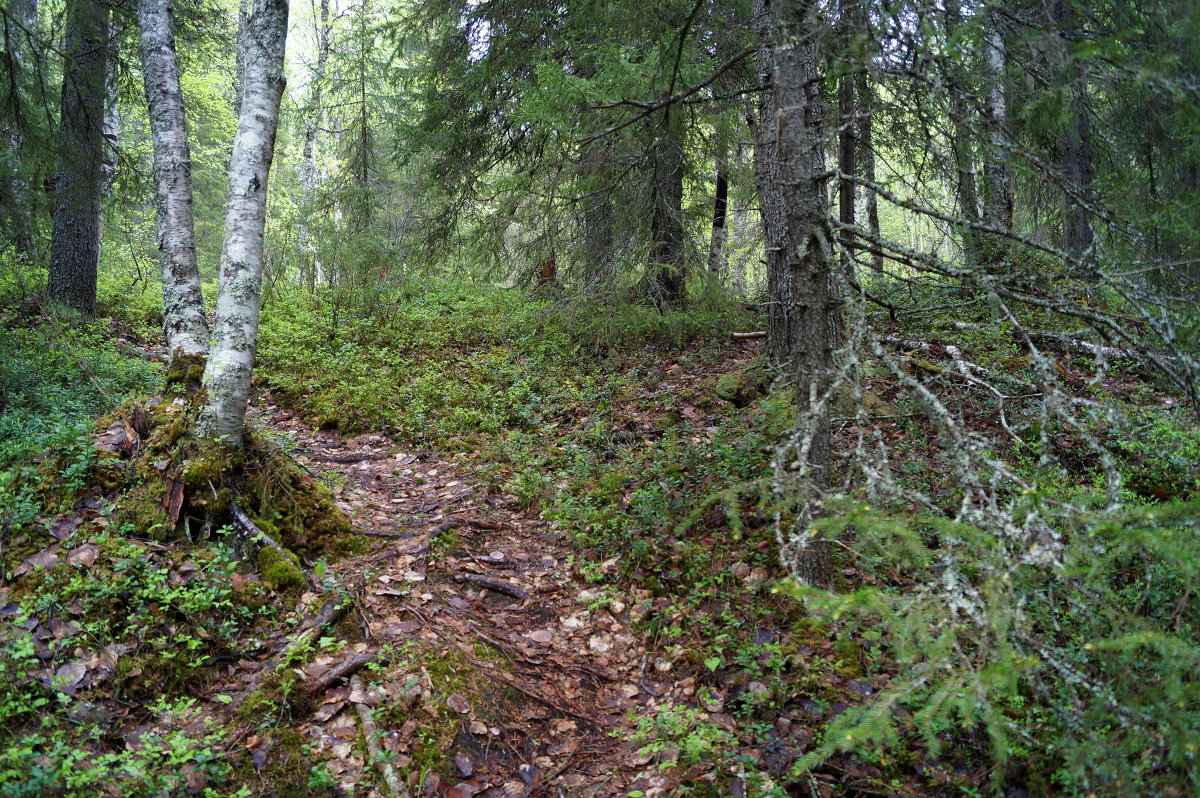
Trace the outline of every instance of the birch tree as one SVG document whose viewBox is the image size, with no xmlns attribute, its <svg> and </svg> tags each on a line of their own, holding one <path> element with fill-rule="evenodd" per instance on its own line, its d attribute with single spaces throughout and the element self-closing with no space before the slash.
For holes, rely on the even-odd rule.
<svg viewBox="0 0 1200 798">
<path fill-rule="evenodd" d="M 153 162 L 163 300 L 163 325 L 173 359 L 183 356 L 205 356 L 208 350 L 209 336 L 197 263 L 194 231 L 190 149 L 174 41 L 175 27 L 170 0 L 140 0 L 137 11 L 140 30 L 140 49 L 153 143 Z"/>
<path fill-rule="evenodd" d="M 230 163 L 224 240 L 220 262 L 220 278 L 214 339 L 204 383 L 210 398 L 201 419 L 201 433 L 238 450 L 242 444 L 246 408 L 257 341 L 263 267 L 267 188 L 284 85 L 284 58 L 288 11 L 287 0 L 248 0 L 249 10 L 239 32 L 238 53 L 242 76 L 238 123 Z"/>
</svg>

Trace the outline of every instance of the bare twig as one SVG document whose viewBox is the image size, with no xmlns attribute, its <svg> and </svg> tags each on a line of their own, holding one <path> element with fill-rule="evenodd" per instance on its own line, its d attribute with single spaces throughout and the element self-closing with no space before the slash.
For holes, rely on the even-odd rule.
<svg viewBox="0 0 1200 798">
<path fill-rule="evenodd" d="M 409 793 L 399 777 L 394 767 L 383 754 L 378 742 L 379 732 L 378 728 L 374 721 L 370 708 L 362 703 L 354 703 L 361 724 L 367 749 L 370 759 L 374 762 L 382 777 L 390 793 L 396 798 L 408 798 Z M 352 676 L 351 681 L 351 689 L 356 692 L 363 692 L 363 685 L 359 676 Z"/>
</svg>

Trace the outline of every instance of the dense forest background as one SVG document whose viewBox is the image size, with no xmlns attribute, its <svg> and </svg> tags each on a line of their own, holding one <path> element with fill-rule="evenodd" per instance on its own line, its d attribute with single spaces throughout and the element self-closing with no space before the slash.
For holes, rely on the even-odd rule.
<svg viewBox="0 0 1200 798">
<path fill-rule="evenodd" d="M 411 0 L 0 0 L 0 675 L 0 795 L 1162 796 L 1200 791 L 1200 606 L 1200 10 L 1194 2 L 905 0 L 599 1 Z"/>
</svg>

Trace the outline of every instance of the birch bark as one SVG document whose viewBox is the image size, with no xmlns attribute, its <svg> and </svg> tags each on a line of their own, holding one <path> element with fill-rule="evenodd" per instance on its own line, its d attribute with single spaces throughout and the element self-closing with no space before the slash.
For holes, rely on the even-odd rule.
<svg viewBox="0 0 1200 798">
<path fill-rule="evenodd" d="M 984 52 L 989 91 L 985 99 L 984 108 L 990 139 L 990 147 L 984 166 L 984 178 L 987 191 L 985 198 L 984 221 L 990 226 L 1007 231 L 1012 228 L 1014 205 L 1013 180 L 1004 141 L 1004 130 L 1007 124 L 1008 102 L 1005 76 L 1007 55 L 1003 37 L 995 19 L 988 21 L 984 30 Z"/>
<path fill-rule="evenodd" d="M 220 262 L 220 278 L 214 341 L 204 382 L 209 401 L 201 420 L 202 433 L 238 450 L 242 445 L 247 401 L 257 340 L 263 267 L 267 188 L 284 85 L 284 53 L 287 29 L 288 0 L 247 0 L 250 10 L 239 35 L 238 47 L 243 76 L 238 124 L 230 162 L 224 242 Z"/>
<path fill-rule="evenodd" d="M 140 49 L 153 143 L 153 166 L 156 194 L 158 236 L 163 298 L 163 326 L 172 355 L 207 355 L 209 341 L 195 248 L 190 151 L 174 41 L 174 21 L 170 0 L 139 0 Z"/>
</svg>

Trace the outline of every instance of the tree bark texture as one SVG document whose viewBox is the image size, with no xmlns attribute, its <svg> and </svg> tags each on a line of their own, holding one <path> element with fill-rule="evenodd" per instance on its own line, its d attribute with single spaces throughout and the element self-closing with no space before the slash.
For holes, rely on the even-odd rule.
<svg viewBox="0 0 1200 798">
<path fill-rule="evenodd" d="M 955 188 L 959 217 L 966 222 L 961 231 L 964 258 L 969 268 L 978 265 L 978 249 L 976 245 L 976 225 L 981 221 L 974 158 L 971 145 L 971 128 L 969 124 L 972 112 L 968 99 L 965 78 L 958 63 L 949 63 L 944 66 L 950 97 L 950 112 L 952 127 L 950 143 L 955 171 Z M 947 2 L 945 13 L 946 36 L 952 36 L 961 25 L 961 9 L 957 2 Z"/>
<path fill-rule="evenodd" d="M 721 280 L 725 274 L 725 247 L 727 236 L 728 196 L 727 154 L 725 150 L 725 144 L 723 140 L 719 143 L 716 161 L 714 207 L 712 221 L 708 266 L 709 272 Z"/>
<path fill-rule="evenodd" d="M 175 49 L 173 12 L 169 0 L 139 0 L 140 49 L 152 137 L 158 244 L 163 296 L 163 324 L 170 351 L 190 355 L 203 355 L 208 353 L 209 335 L 197 262 L 194 229 L 190 150 Z"/>
<path fill-rule="evenodd" d="M 831 441 L 828 402 L 824 396 L 830 385 L 832 361 L 839 324 L 837 298 L 832 289 L 830 219 L 823 172 L 824 156 L 822 129 L 821 80 L 818 68 L 817 32 L 822 28 L 818 8 L 813 0 L 768 0 L 773 21 L 774 93 L 777 118 L 776 148 L 786 215 L 788 253 L 794 293 L 796 345 L 792 361 L 799 415 L 810 438 L 804 464 L 808 483 L 819 492 L 830 485 Z M 813 541 L 806 550 L 798 553 L 797 576 L 814 584 L 827 585 L 832 574 L 828 541 Z"/>
<path fill-rule="evenodd" d="M 760 91 L 757 121 L 748 113 L 754 144 L 754 171 L 763 229 L 767 292 L 767 327 L 766 358 L 771 364 L 780 367 L 790 364 L 796 343 L 793 276 L 788 264 L 787 225 L 779 160 L 776 145 L 776 100 L 773 87 Z M 774 79 L 774 57 L 772 49 L 772 22 L 768 0 L 755 0 L 754 9 L 758 38 L 757 69 L 760 86 L 772 86 Z"/>
<path fill-rule="evenodd" d="M 220 262 L 220 278 L 214 341 L 204 382 L 210 399 L 204 416 L 205 434 L 238 449 L 243 441 L 244 422 L 258 332 L 263 267 L 267 188 L 284 85 L 284 56 L 288 10 L 287 0 L 249 0 L 250 12 L 240 32 L 238 46 L 243 74 L 239 119 L 230 162 L 224 242 Z"/>
<path fill-rule="evenodd" d="M 874 89 L 871 85 L 868 73 L 864 70 L 858 74 L 856 95 L 859 108 L 858 131 L 859 150 L 858 155 L 859 166 L 864 180 L 871 186 L 876 185 L 875 154 L 873 148 L 873 116 L 875 108 Z M 872 243 L 871 266 L 877 272 L 883 272 L 883 255 L 878 243 L 881 239 L 878 197 L 874 189 L 865 189 L 864 200 L 867 228 Z"/>
<path fill-rule="evenodd" d="M 64 74 L 62 87 L 59 164 L 56 178 L 50 264 L 47 295 L 51 302 L 70 307 L 88 316 L 95 315 L 97 273 L 100 251 L 101 217 L 101 181 L 105 144 L 103 136 L 110 8 L 106 3 L 87 0 L 70 0 L 67 9 Z"/>
<path fill-rule="evenodd" d="M 319 15 L 314 27 L 317 41 L 317 59 L 310 77 L 310 90 L 305 120 L 301 170 L 301 190 L 300 215 L 297 225 L 297 235 L 306 278 L 311 291 L 315 286 L 318 268 L 316 250 L 310 247 L 307 223 L 320 182 L 320 175 L 317 156 L 317 137 L 323 115 L 323 90 L 330 47 L 329 0 L 320 0 Z"/>
<path fill-rule="evenodd" d="M 651 285 L 652 299 L 660 309 L 681 306 L 685 300 L 686 280 L 685 235 L 682 214 L 684 158 L 682 109 L 671 103 L 663 110 L 653 149 L 653 171 L 651 237 Z"/>
<path fill-rule="evenodd" d="M 1071 62 L 1067 43 L 1079 40 L 1081 36 L 1074 10 L 1066 0 L 1054 0 L 1050 8 L 1054 30 L 1063 40 L 1062 54 L 1066 73 L 1070 79 L 1070 84 L 1066 86 L 1070 99 L 1065 129 L 1061 139 L 1061 166 L 1065 181 L 1063 235 L 1064 249 L 1068 257 L 1067 270 L 1083 277 L 1095 277 L 1095 239 L 1090 206 L 1090 194 L 1093 177 L 1093 164 L 1086 71 Z"/>
<path fill-rule="evenodd" d="M 984 30 L 984 51 L 988 89 L 984 105 L 984 111 L 990 138 L 989 146 L 984 165 L 985 199 L 984 220 L 989 226 L 1007 231 L 1012 229 L 1014 205 L 1014 193 L 1012 172 L 1005 143 L 1005 130 L 1007 126 L 1008 108 L 1006 81 L 1006 48 L 1001 32 L 994 17 L 986 22 Z"/>
<path fill-rule="evenodd" d="M 9 233 L 15 249 L 30 263 L 38 263 L 38 256 L 32 199 L 26 165 L 21 158 L 13 158 L 12 172 L 5 176 L 4 196 L 10 227 Z M 30 64 L 32 57 L 31 37 L 37 29 L 38 0 L 9 0 L 7 14 L 3 20 L 4 48 L 8 56 L 9 79 L 15 108 L 20 111 L 19 85 L 23 82 L 17 75 Z M 5 139 L 11 153 L 20 155 L 24 150 L 25 137 L 22 118 L 16 117 L 5 128 Z"/>
</svg>

